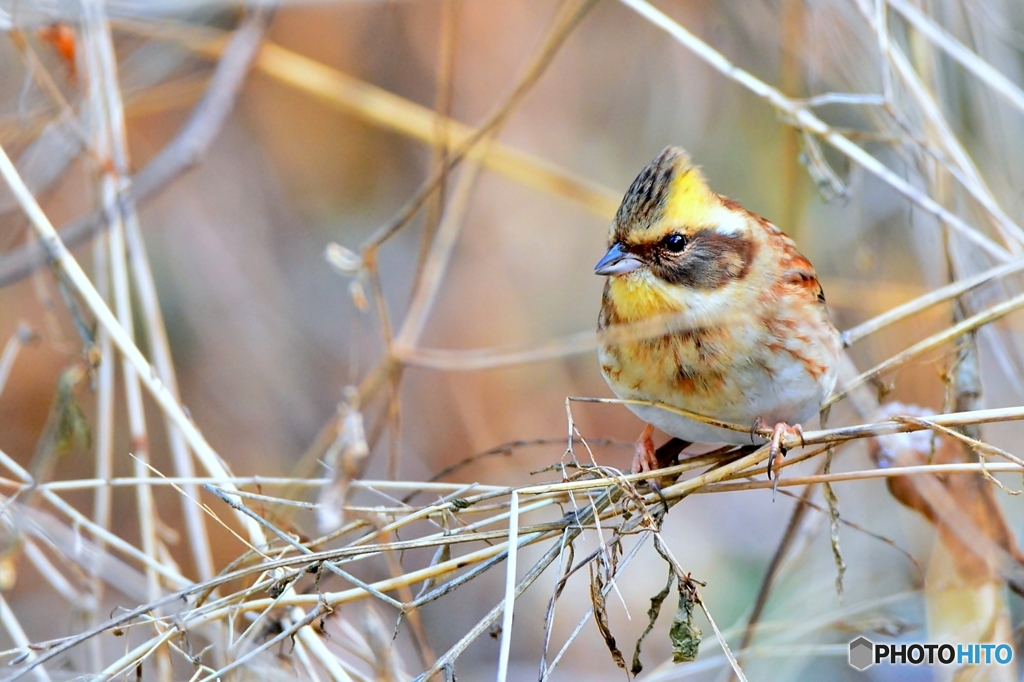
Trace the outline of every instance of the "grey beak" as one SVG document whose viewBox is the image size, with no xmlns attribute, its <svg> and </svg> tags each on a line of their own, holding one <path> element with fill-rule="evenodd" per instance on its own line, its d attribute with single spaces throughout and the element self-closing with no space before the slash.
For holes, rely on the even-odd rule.
<svg viewBox="0 0 1024 682">
<path fill-rule="evenodd" d="M 620 243 L 614 243 L 601 260 L 597 263 L 594 270 L 595 274 L 603 276 L 612 276 L 624 274 L 637 269 L 642 266 L 642 262 L 633 255 L 626 252 Z"/>
</svg>

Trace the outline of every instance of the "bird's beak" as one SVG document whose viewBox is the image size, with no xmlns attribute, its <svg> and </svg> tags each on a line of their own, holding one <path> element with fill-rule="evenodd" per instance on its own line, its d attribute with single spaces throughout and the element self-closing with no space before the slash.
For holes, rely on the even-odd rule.
<svg viewBox="0 0 1024 682">
<path fill-rule="evenodd" d="M 633 255 L 626 252 L 620 243 L 614 243 L 605 255 L 596 265 L 594 270 L 595 274 L 603 276 L 612 276 L 624 274 L 635 270 L 642 266 L 642 262 Z"/>
</svg>

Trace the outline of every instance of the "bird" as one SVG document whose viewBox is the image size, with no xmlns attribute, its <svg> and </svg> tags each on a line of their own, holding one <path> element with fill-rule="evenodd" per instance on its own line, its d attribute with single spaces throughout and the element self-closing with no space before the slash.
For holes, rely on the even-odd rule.
<svg viewBox="0 0 1024 682">
<path fill-rule="evenodd" d="M 670 145 L 643 169 L 629 187 L 610 226 L 607 251 L 593 270 L 605 279 L 598 324 L 600 369 L 613 393 L 647 424 L 637 443 L 632 469 L 639 474 L 659 467 L 652 438 L 653 426 L 682 441 L 672 454 L 693 443 L 745 445 L 770 443 L 767 474 L 776 466 L 776 484 L 783 455 L 782 440 L 787 433 L 803 438 L 803 423 L 814 417 L 835 387 L 841 350 L 840 336 L 830 319 L 823 290 L 811 262 L 799 252 L 794 241 L 770 222 L 711 189 L 702 172 L 683 149 Z M 730 428 L 687 416 L 684 411 L 743 429 Z"/>
</svg>

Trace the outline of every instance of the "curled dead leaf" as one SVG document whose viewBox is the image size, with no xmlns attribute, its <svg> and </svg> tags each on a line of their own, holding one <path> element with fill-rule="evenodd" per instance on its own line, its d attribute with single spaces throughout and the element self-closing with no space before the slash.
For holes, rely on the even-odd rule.
<svg viewBox="0 0 1024 682">
<path fill-rule="evenodd" d="M 958 575 L 968 584 L 1004 578 L 1019 595 L 1024 589 L 1024 558 L 995 495 L 998 489 L 980 473 L 920 474 L 890 477 L 886 480 L 890 492 L 897 501 L 922 515 L 936 527 L 940 539 L 953 559 Z M 959 463 L 973 461 L 967 448 L 955 438 L 932 431 L 919 431 L 874 437 L 869 442 L 869 452 L 878 467 L 883 468 Z M 904 417 L 918 420 L 932 415 L 918 406 L 890 403 L 882 408 L 877 418 L 883 420 Z"/>
</svg>

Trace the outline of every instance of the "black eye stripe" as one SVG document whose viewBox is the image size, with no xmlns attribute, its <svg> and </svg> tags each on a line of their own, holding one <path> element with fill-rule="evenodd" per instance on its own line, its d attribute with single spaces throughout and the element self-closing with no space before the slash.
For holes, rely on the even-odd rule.
<svg viewBox="0 0 1024 682">
<path fill-rule="evenodd" d="M 657 259 L 652 266 L 652 273 L 669 283 L 700 289 L 716 289 L 731 281 L 745 276 L 756 255 L 756 244 L 745 238 L 705 230 L 696 233 L 689 239 L 684 237 L 685 251 L 679 255 L 668 250 L 666 241 L 669 235 L 658 242 L 663 257 Z"/>
</svg>

